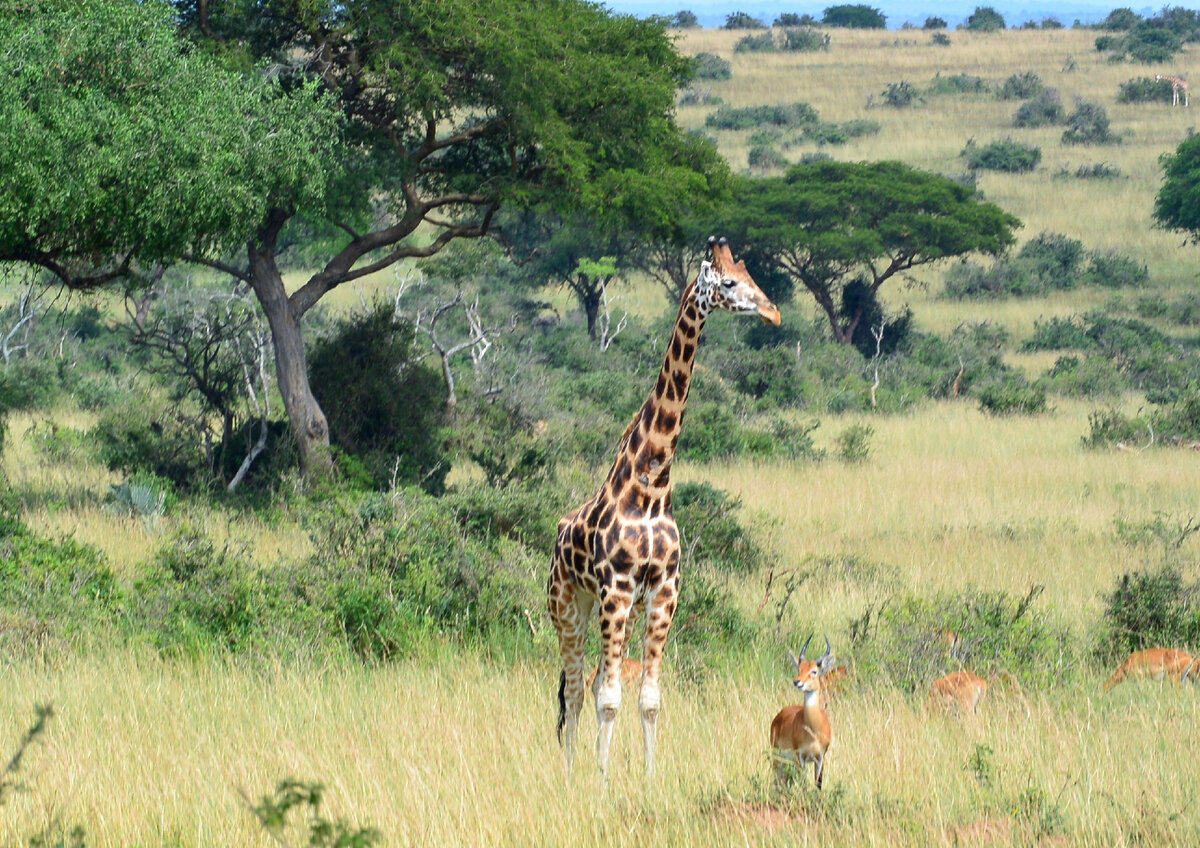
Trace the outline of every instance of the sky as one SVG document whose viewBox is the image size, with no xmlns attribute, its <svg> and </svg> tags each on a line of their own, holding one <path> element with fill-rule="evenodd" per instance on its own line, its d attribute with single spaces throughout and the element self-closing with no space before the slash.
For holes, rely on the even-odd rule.
<svg viewBox="0 0 1200 848">
<path fill-rule="evenodd" d="M 821 0 L 817 2 L 765 2 L 761 0 L 602 0 L 613 11 L 643 16 L 655 14 L 669 16 L 683 9 L 693 11 L 705 27 L 721 26 L 730 12 L 743 11 L 769 24 L 782 12 L 807 13 L 819 19 L 825 8 L 834 5 L 861 3 L 882 12 L 887 17 L 888 28 L 898 28 L 906 22 L 919 26 L 931 15 L 945 19 L 951 28 L 962 24 L 978 6 L 990 6 L 1003 16 L 1008 26 L 1016 27 L 1030 20 L 1038 22 L 1052 16 L 1068 27 L 1077 20 L 1084 25 L 1099 22 L 1114 8 L 1128 7 L 1143 16 L 1153 16 L 1164 6 L 1191 8 L 1200 8 L 1196 3 L 1182 2 L 1165 3 L 1159 6 L 1140 6 L 1119 0 L 1103 3 L 1086 0 L 963 0 L 948 3 L 944 0 Z"/>
</svg>

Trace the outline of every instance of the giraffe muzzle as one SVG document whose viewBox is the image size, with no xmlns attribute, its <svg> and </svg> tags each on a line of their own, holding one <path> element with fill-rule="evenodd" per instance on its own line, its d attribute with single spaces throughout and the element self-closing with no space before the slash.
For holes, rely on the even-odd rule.
<svg viewBox="0 0 1200 848">
<path fill-rule="evenodd" d="M 772 303 L 768 302 L 758 308 L 758 313 L 764 323 L 768 323 L 778 327 L 781 322 L 781 316 L 777 307 Z"/>
</svg>

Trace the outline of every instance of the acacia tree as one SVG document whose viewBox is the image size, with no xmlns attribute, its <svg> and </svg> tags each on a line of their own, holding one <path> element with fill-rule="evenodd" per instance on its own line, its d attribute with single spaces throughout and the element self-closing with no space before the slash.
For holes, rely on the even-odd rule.
<svg viewBox="0 0 1200 848">
<path fill-rule="evenodd" d="M 981 202 L 973 190 L 941 176 L 922 172 L 897 162 L 858 163 L 824 162 L 795 166 L 783 177 L 739 180 L 732 209 L 748 265 L 759 263 L 766 269 L 782 273 L 811 293 L 827 317 L 835 340 L 852 344 L 856 330 L 883 284 L 912 268 L 971 252 L 998 254 L 1015 241 L 1012 232 L 1021 222 L 992 203 Z M 853 287 L 858 296 L 847 298 L 847 290 Z"/>
<path fill-rule="evenodd" d="M 1161 160 L 1164 172 L 1164 183 L 1156 195 L 1153 216 L 1158 223 L 1166 228 L 1186 232 L 1191 240 L 1200 240 L 1200 135 L 1188 139 L 1179 145 L 1174 153 L 1164 155 Z"/>
<path fill-rule="evenodd" d="M 691 74 L 690 62 L 677 53 L 661 21 L 613 15 L 585 0 L 438 0 L 175 0 L 173 21 L 203 50 L 188 57 L 155 28 L 151 34 L 165 58 L 192 62 L 190 74 L 161 101 L 145 100 L 145 33 L 134 27 L 96 43 L 88 62 L 60 62 L 71 73 L 82 74 L 80 102 L 98 103 L 113 94 L 112 135 L 152 135 L 154 110 L 165 120 L 181 117 L 178 138 L 204 140 L 181 132 L 192 118 L 211 131 L 216 140 L 173 148 L 142 139 L 151 164 L 132 162 L 137 181 L 126 178 L 118 161 L 90 185 L 90 202 L 68 218 L 102 231 L 86 242 L 61 225 L 62 244 L 50 244 L 19 202 L 0 202 L 0 225 L 12 220 L 18 248 L 0 250 L 0 257 L 57 265 L 62 282 L 80 287 L 131 274 L 141 262 L 182 258 L 218 269 L 251 286 L 270 326 L 279 387 L 305 472 L 328 464 L 328 421 L 309 385 L 302 328 L 305 315 L 332 290 L 409 257 L 429 257 L 455 239 L 485 236 L 500 204 L 541 205 L 558 210 L 585 209 L 598 218 L 635 220 L 643 231 L 669 225 L 674 201 L 708 193 L 722 166 L 711 147 L 680 132 L 673 119 L 674 91 Z M 32 8 L 30 31 L 62 10 L 89 18 L 93 8 L 113 9 L 144 26 L 162 7 L 133 0 L 33 0 L 0 22 L 15 29 Z M 91 166 L 97 142 L 86 108 L 79 108 L 62 122 L 58 173 Z M 300 241 L 321 254 L 311 275 L 290 293 L 283 283 L 279 254 Z M 224 166 L 217 179 L 182 186 L 174 178 L 179 165 L 197 159 Z M 72 206 L 67 192 L 47 191 L 45 177 L 34 188 L 51 223 L 55 209 Z M 37 126 L 39 102 L 16 98 L 34 113 L 29 126 Z M 148 211 L 166 226 L 141 230 Z M 63 265 L 68 258 L 94 269 L 83 274 Z M 131 68 L 126 77 L 108 79 L 113 66 Z M 48 73 L 42 87 L 54 89 L 58 76 Z M 187 101 L 188 84 L 206 96 Z M 212 102 L 224 90 L 232 106 Z"/>
</svg>

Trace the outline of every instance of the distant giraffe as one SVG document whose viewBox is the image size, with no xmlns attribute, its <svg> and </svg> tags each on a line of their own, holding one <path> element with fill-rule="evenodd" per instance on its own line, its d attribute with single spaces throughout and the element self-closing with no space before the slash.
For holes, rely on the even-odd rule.
<svg viewBox="0 0 1200 848">
<path fill-rule="evenodd" d="M 667 353 L 653 390 L 620 439 L 616 460 L 598 492 L 560 521 L 548 584 L 548 608 L 558 634 L 563 665 L 559 688 L 558 733 L 570 768 L 584 698 L 584 643 L 594 608 L 599 605 L 601 648 L 600 671 L 593 686 L 599 723 L 597 747 L 600 770 L 607 772 L 613 727 L 621 701 L 620 679 L 631 611 L 635 605 L 645 610 L 645 631 L 639 701 L 647 777 L 653 773 L 657 718 L 661 704 L 659 680 L 663 650 L 678 602 L 680 559 L 679 533 L 672 513 L 671 469 L 681 428 L 702 329 L 709 312 L 718 309 L 757 316 L 778 326 L 781 314 L 755 283 L 742 262 L 734 262 L 726 239 L 709 238 L 711 260 L 703 261 L 697 278 L 685 289 Z"/>
<path fill-rule="evenodd" d="M 1167 81 L 1171 83 L 1173 96 L 1173 107 L 1178 105 L 1180 92 L 1183 92 L 1185 108 L 1189 105 L 1189 86 L 1186 80 L 1177 76 L 1160 75 L 1156 75 L 1156 81 Z"/>
</svg>

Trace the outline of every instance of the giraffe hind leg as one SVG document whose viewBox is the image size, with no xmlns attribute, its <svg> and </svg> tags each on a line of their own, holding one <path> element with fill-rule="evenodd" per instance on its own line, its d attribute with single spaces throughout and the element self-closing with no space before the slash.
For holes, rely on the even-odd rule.
<svg viewBox="0 0 1200 848">
<path fill-rule="evenodd" d="M 646 774 L 647 778 L 653 776 L 656 747 L 657 718 L 661 708 L 661 691 L 659 683 L 663 654 L 676 607 L 676 594 L 677 580 L 668 580 L 659 589 L 651 603 L 646 604 L 646 615 L 643 658 L 643 676 L 639 699 L 639 710 L 642 724 Z"/>
<path fill-rule="evenodd" d="M 549 589 L 549 607 L 552 620 L 558 632 L 562 662 L 558 695 L 559 711 L 557 729 L 569 769 L 573 767 L 575 742 L 584 698 L 584 679 L 585 675 L 584 648 L 587 627 L 594 600 L 579 591 L 565 576 L 565 569 L 560 569 L 556 562 Z"/>
</svg>

